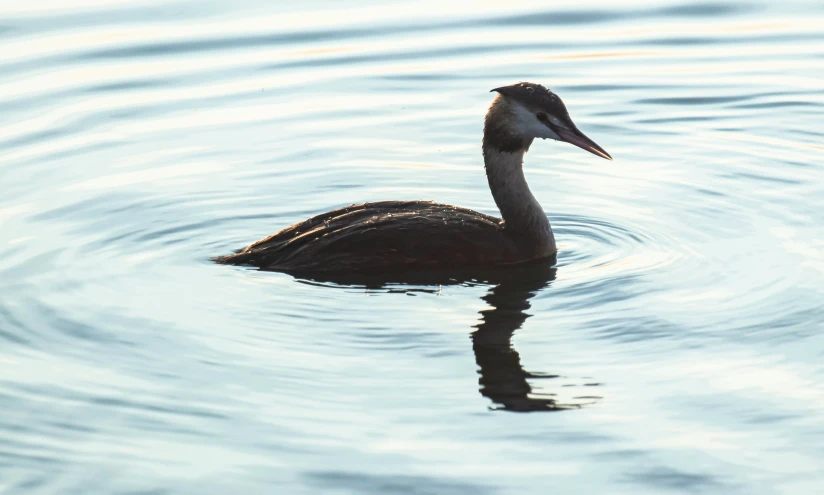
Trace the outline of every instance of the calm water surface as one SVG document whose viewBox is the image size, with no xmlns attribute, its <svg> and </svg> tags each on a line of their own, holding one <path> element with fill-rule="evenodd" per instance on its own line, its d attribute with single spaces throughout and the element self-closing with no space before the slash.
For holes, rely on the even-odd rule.
<svg viewBox="0 0 824 495">
<path fill-rule="evenodd" d="M 618 7 L 612 2 L 347 3 L 84 1 L 0 2 L 0 492 L 11 494 L 504 494 L 541 493 L 658 494 L 668 493 L 811 494 L 824 492 L 824 4 L 820 2 L 644 2 Z M 539 141 L 527 154 L 527 178 L 556 230 L 560 251 L 557 264 L 459 284 L 369 287 L 323 284 L 208 261 L 306 217 L 355 202 L 388 199 L 433 199 L 496 214 L 479 156 L 482 120 L 492 88 L 522 80 L 542 82 L 563 96 L 578 126 L 616 157 L 611 163 L 566 144 Z"/>
</svg>

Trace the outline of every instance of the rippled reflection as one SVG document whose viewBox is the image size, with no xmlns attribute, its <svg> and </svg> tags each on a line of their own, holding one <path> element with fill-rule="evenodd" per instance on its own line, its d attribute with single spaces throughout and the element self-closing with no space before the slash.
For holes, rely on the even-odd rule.
<svg viewBox="0 0 824 495">
<path fill-rule="evenodd" d="M 492 308 L 481 312 L 482 320 L 472 335 L 473 349 L 479 369 L 480 393 L 505 409 L 516 411 L 557 410 L 568 406 L 558 405 L 554 397 L 534 397 L 532 388 L 528 382 L 527 378 L 557 378 L 557 375 L 528 373 L 521 365 L 519 353 L 512 347 L 511 340 L 514 332 L 520 328 L 529 316 L 526 312 L 530 307 L 529 300 L 540 290 L 548 286 L 551 281 L 555 279 L 556 269 L 544 265 L 529 271 L 521 270 L 492 288 L 483 298 Z"/>
<path fill-rule="evenodd" d="M 481 322 L 475 326 L 471 336 L 473 350 L 478 368 L 480 393 L 497 405 L 493 409 L 521 412 L 552 411 L 576 409 L 598 400 L 601 396 L 589 394 L 570 397 L 560 400 L 557 392 L 536 391 L 529 381 L 538 379 L 544 383 L 561 379 L 561 375 L 542 372 L 529 372 L 522 367 L 519 354 L 512 344 L 513 335 L 531 315 L 526 312 L 531 308 L 530 300 L 541 291 L 549 287 L 556 276 L 555 259 L 504 268 L 442 272 L 414 272 L 398 275 L 360 275 L 356 274 L 315 276 L 295 274 L 300 282 L 313 285 L 325 285 L 329 288 L 353 286 L 401 294 L 418 292 L 437 293 L 440 285 L 492 285 L 481 299 L 492 307 L 481 311 Z M 558 387 L 576 387 L 574 383 L 557 383 Z M 598 386 L 596 382 L 586 386 Z"/>
<path fill-rule="evenodd" d="M 479 369 L 480 392 L 503 409 L 522 412 L 535 411 L 556 411 L 580 406 L 573 404 L 558 404 L 554 394 L 535 394 L 527 379 L 556 379 L 558 375 L 527 372 L 521 365 L 519 353 L 512 347 L 511 338 L 530 315 L 525 312 L 531 307 L 529 300 L 539 291 L 545 288 L 555 279 L 556 270 L 546 263 L 525 269 L 519 269 L 505 277 L 482 298 L 492 307 L 481 312 L 482 320 L 472 335 L 473 350 Z"/>
</svg>

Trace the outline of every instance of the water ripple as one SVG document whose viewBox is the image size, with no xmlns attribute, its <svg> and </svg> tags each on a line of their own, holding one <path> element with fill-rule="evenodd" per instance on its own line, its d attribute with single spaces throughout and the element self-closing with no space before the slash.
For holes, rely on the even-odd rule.
<svg viewBox="0 0 824 495">
<path fill-rule="evenodd" d="M 636 7 L 524 1 L 466 6 L 441 2 L 272 5 L 252 0 L 235 3 L 84 2 L 0 6 L 0 148 L 0 367 L 0 458 L 4 467 L 0 490 L 18 493 L 256 493 L 276 485 L 286 492 L 520 493 L 543 490 L 548 476 L 571 493 L 620 490 L 639 494 L 697 490 L 750 494 L 769 486 L 782 492 L 817 493 L 822 477 L 821 368 L 824 271 L 820 72 L 824 65 L 820 4 L 802 3 L 653 1 Z M 329 281 L 211 264 L 208 259 L 323 211 L 361 201 L 425 198 L 497 214 L 484 175 L 479 145 L 490 88 L 519 80 L 541 81 L 562 95 L 577 125 L 614 155 L 609 163 L 566 144 L 535 141 L 525 164 L 532 191 L 548 213 L 559 244 L 558 262 L 413 280 Z"/>
</svg>

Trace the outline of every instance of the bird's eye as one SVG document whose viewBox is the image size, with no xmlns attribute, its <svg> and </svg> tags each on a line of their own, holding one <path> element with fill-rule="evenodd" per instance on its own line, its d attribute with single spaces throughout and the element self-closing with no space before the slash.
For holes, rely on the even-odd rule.
<svg viewBox="0 0 824 495">
<path fill-rule="evenodd" d="M 538 112 L 536 116 L 538 120 L 544 123 L 548 123 L 550 121 L 549 120 L 546 114 L 542 112 Z"/>
</svg>

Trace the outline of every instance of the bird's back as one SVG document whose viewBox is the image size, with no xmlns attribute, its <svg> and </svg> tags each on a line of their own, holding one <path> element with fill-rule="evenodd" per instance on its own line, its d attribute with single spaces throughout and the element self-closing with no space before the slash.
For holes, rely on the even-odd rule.
<svg viewBox="0 0 824 495">
<path fill-rule="evenodd" d="M 250 245 L 238 253 L 215 259 L 221 264 L 248 264 L 265 269 L 289 272 L 339 272 L 425 269 L 446 267 L 453 268 L 498 265 L 523 261 L 527 243 L 511 235 L 505 228 L 501 219 L 463 208 L 426 201 L 387 201 L 353 205 L 319 215 L 289 227 Z"/>
</svg>

